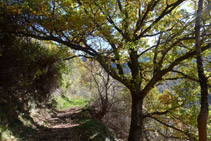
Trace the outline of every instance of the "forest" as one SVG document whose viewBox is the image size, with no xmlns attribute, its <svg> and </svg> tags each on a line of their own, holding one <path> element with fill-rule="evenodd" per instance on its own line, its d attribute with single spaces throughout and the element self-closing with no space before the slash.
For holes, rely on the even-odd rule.
<svg viewBox="0 0 211 141">
<path fill-rule="evenodd" d="M 0 141 L 211 141 L 211 136 L 211 4 L 211 0 L 0 0 Z"/>
</svg>

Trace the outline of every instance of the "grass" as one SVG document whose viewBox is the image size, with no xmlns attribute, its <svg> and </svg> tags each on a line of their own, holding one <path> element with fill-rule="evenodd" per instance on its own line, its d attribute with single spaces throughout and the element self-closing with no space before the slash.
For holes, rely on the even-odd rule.
<svg viewBox="0 0 211 141">
<path fill-rule="evenodd" d="M 81 99 L 71 99 L 70 97 L 63 95 L 56 97 L 55 100 L 55 104 L 54 104 L 56 108 L 58 108 L 60 110 L 64 110 L 70 107 L 83 107 L 89 103 L 89 99 L 79 98 Z"/>
</svg>

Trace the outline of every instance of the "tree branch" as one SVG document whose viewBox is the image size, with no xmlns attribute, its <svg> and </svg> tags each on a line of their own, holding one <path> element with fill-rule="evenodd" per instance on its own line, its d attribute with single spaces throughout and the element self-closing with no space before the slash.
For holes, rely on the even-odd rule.
<svg viewBox="0 0 211 141">
<path fill-rule="evenodd" d="M 176 7 L 184 1 L 186 0 L 178 0 L 178 1 L 170 5 L 167 5 L 167 6 L 156 20 L 151 24 L 142 32 L 137 36 L 136 35 L 135 40 L 137 40 L 141 38 L 146 33 L 157 23 L 164 17 L 168 14 L 172 12 Z"/>
<path fill-rule="evenodd" d="M 134 35 L 139 31 L 145 20 L 150 11 L 154 11 L 153 10 L 157 4 L 160 0 L 152 0 L 149 2 L 149 6 L 148 4 L 147 9 L 142 18 L 139 19 L 136 24 L 136 28 L 134 32 Z"/>
<path fill-rule="evenodd" d="M 149 116 L 149 118 L 151 118 L 164 125 L 165 126 L 175 130 L 182 133 L 186 135 L 192 140 L 197 141 L 196 137 L 193 136 L 195 135 L 192 135 L 186 131 L 181 130 L 177 128 L 162 121 L 152 116 Z"/>
<path fill-rule="evenodd" d="M 177 65 L 181 62 L 189 58 L 194 56 L 195 54 L 196 56 L 196 49 L 195 51 L 191 51 L 182 56 L 178 58 L 174 61 L 165 69 L 161 70 L 155 75 L 153 77 L 148 83 L 145 87 L 141 92 L 142 95 L 143 93 L 143 96 L 147 96 L 146 95 L 154 86 L 159 80 L 161 80 L 164 75 L 170 71 Z M 211 43 L 209 43 L 209 44 L 203 47 L 202 48 L 202 52 L 210 48 L 211 48 Z"/>
</svg>

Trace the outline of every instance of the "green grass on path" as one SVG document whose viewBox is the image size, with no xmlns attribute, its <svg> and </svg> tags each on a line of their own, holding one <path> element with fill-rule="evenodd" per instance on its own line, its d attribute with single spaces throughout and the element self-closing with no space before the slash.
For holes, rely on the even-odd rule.
<svg viewBox="0 0 211 141">
<path fill-rule="evenodd" d="M 59 96 L 55 99 L 56 104 L 55 106 L 60 110 L 64 110 L 70 107 L 83 107 L 89 103 L 89 99 L 82 99 L 84 98 L 76 99 L 71 99 L 70 97 L 63 95 Z"/>
</svg>

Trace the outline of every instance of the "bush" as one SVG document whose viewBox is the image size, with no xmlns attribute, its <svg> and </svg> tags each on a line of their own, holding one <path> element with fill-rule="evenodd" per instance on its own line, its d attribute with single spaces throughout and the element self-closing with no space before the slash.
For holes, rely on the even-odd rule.
<svg viewBox="0 0 211 141">
<path fill-rule="evenodd" d="M 65 67 L 62 59 L 65 55 L 67 50 L 66 49 L 60 50 L 56 46 L 52 46 L 52 43 L 43 42 L 39 42 L 35 40 L 26 38 L 21 38 L 8 34 L 4 32 L 0 29 L 0 44 L 1 42 L 0 51 L 0 114 L 0 121 L 4 124 L 10 127 L 23 124 L 19 119 L 20 114 L 24 119 L 30 120 L 31 124 L 35 124 L 30 116 L 30 107 L 34 104 L 38 106 L 42 105 L 44 101 L 47 101 L 53 91 L 59 86 L 61 78 L 61 74 Z M 51 45 L 51 48 L 47 47 Z"/>
</svg>

